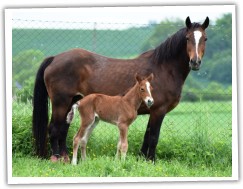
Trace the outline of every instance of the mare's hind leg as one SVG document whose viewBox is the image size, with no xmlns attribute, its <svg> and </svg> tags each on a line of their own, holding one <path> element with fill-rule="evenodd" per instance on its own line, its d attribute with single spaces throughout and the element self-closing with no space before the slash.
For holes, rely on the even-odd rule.
<svg viewBox="0 0 243 189">
<path fill-rule="evenodd" d="M 58 140 L 60 155 L 64 162 L 69 163 L 70 161 L 68 154 L 68 152 L 66 142 L 67 135 L 70 124 L 68 123 L 65 123 L 61 124 L 60 130 L 60 134 L 59 141 Z"/>
<path fill-rule="evenodd" d="M 57 101 L 52 102 L 52 116 L 49 128 L 49 133 L 51 148 L 52 152 L 51 161 L 55 162 L 56 161 L 57 161 L 61 152 L 61 155 L 65 155 L 64 161 L 68 161 L 67 149 L 66 144 L 66 138 L 69 126 L 69 125 L 66 121 L 66 117 L 68 110 L 69 106 L 70 108 L 71 98 L 69 103 L 67 99 L 65 102 L 63 98 L 61 102 L 62 103 L 57 103 Z"/>
<path fill-rule="evenodd" d="M 68 154 L 68 152 L 66 142 L 67 135 L 70 124 L 74 116 L 74 112 L 78 105 L 76 104 L 73 105 L 74 102 L 76 102 L 76 100 L 80 99 L 80 98 L 76 96 L 72 98 L 71 107 L 70 105 L 68 106 L 72 108 L 71 109 L 72 110 L 67 112 L 66 116 L 66 120 L 65 124 L 61 125 L 60 132 L 59 144 L 60 152 L 61 157 L 65 163 L 69 163 L 70 161 Z M 67 109 L 69 110 L 69 109 L 71 108 Z"/>
</svg>

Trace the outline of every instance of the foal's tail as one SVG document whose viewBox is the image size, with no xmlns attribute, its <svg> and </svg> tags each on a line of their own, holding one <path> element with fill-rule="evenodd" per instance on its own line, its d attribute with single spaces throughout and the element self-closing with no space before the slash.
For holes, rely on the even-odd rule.
<svg viewBox="0 0 243 189">
<path fill-rule="evenodd" d="M 70 112 L 67 114 L 66 121 L 68 124 L 72 124 L 71 123 L 74 117 L 75 110 L 78 109 L 79 102 L 76 102 L 76 103 L 72 105 Z"/>
<path fill-rule="evenodd" d="M 37 156 L 44 158 L 47 154 L 46 146 L 47 140 L 47 135 L 48 115 L 48 95 L 44 81 L 44 72 L 45 70 L 50 64 L 53 61 L 54 57 L 49 57 L 44 60 L 39 69 L 37 73 L 34 87 L 33 104 L 32 128 L 33 136 L 35 140 L 35 148 Z"/>
</svg>

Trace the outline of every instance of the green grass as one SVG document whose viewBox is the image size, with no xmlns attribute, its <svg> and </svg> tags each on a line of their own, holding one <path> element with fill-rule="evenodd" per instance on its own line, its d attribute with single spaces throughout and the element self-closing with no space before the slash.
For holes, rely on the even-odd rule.
<svg viewBox="0 0 243 189">
<path fill-rule="evenodd" d="M 12 119 L 13 123 L 13 176 L 33 176 L 37 177 L 46 176 L 54 176 L 58 177 L 67 176 L 110 176 L 114 177 L 126 176 L 130 177 L 135 176 L 140 176 L 147 177 L 151 176 L 158 177 L 169 177 L 173 176 L 180 177 L 188 177 L 192 176 L 199 177 L 230 177 L 232 173 L 232 112 L 231 114 L 232 107 L 231 102 L 201 102 L 195 103 L 181 102 L 178 107 L 167 115 L 162 126 L 156 153 L 157 160 L 155 165 L 142 159 L 137 160 L 137 155 L 142 143 L 145 130 L 148 119 L 148 116 L 139 116 L 134 123 L 130 126 L 128 138 L 129 144 L 128 155 L 125 162 L 117 161 L 114 159 L 118 137 L 118 130 L 115 126 L 102 122 L 100 122 L 93 132 L 88 143 L 87 152 L 87 161 L 81 162 L 76 166 L 68 165 L 61 162 L 54 164 L 46 160 L 41 160 L 33 156 L 33 150 L 31 132 L 31 104 L 24 104 L 13 102 L 13 115 Z M 72 156 L 72 139 L 79 127 L 80 123 L 78 114 L 76 114 L 74 121 L 70 127 L 67 139 L 68 148 Z"/>
<path fill-rule="evenodd" d="M 155 165 L 150 162 L 147 162 L 141 159 L 137 160 L 135 156 L 128 155 L 125 162 L 115 160 L 114 157 L 108 156 L 102 156 L 95 158 L 90 158 L 85 161 L 80 163 L 76 166 L 69 164 L 64 164 L 61 162 L 56 163 L 52 163 L 47 160 L 42 160 L 31 157 L 13 157 L 13 176 L 16 177 L 83 177 L 148 177 L 199 177 L 197 176 L 206 177 L 226 177 L 231 175 L 231 167 L 228 167 L 223 170 L 219 170 L 214 167 L 207 167 L 204 165 L 190 166 L 185 162 L 176 160 L 178 159 L 173 159 L 169 161 L 162 160 L 158 160 Z"/>
</svg>

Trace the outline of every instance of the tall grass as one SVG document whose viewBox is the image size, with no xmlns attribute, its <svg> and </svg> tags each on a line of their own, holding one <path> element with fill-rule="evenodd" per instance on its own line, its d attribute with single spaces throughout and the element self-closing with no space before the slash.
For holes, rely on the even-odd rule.
<svg viewBox="0 0 243 189">
<path fill-rule="evenodd" d="M 189 103 L 183 102 L 173 111 L 166 116 L 162 127 L 159 141 L 156 153 L 157 162 L 155 167 L 150 167 L 150 164 L 142 159 L 137 161 L 138 153 L 142 143 L 148 119 L 148 116 L 139 116 L 129 129 L 128 138 L 129 145 L 127 161 L 125 165 L 114 161 L 114 156 L 116 152 L 116 146 L 118 139 L 118 130 L 115 126 L 102 122 L 100 122 L 93 132 L 89 140 L 87 148 L 87 162 L 79 162 L 79 166 L 88 174 L 81 172 L 76 168 L 64 168 L 64 165 L 59 165 L 68 172 L 69 169 L 74 169 L 77 173 L 66 173 L 67 175 L 96 176 L 125 176 L 123 175 L 132 176 L 206 176 L 231 176 L 232 160 L 231 111 L 231 102 L 211 102 Z M 31 122 L 31 115 L 32 109 L 30 103 L 24 104 L 13 102 L 12 132 L 13 160 L 13 175 L 21 175 L 21 166 L 18 162 L 29 159 L 24 163 L 27 167 L 28 163 L 37 164 L 41 166 L 48 162 L 47 168 L 53 166 L 47 161 L 40 161 L 34 158 Z M 67 146 L 72 156 L 72 138 L 77 131 L 80 124 L 79 115 L 76 113 L 74 121 L 70 127 L 67 139 Z M 35 173 L 35 170 L 32 174 L 24 173 L 25 176 L 43 176 L 43 174 Z M 124 173 L 118 173 L 118 169 L 123 169 L 123 166 L 127 166 Z M 146 165 L 155 172 L 149 174 L 146 170 Z M 155 169 L 163 169 L 157 174 Z M 60 172 L 55 176 L 63 176 Z M 97 165 L 102 171 L 98 172 Z M 130 164 L 136 167 L 129 168 Z M 141 166 L 139 171 L 139 164 Z M 94 171 L 88 171 L 90 169 Z"/>
</svg>

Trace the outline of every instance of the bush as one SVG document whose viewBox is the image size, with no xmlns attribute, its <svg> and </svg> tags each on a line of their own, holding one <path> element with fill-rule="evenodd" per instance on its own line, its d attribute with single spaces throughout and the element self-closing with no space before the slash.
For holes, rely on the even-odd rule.
<svg viewBox="0 0 243 189">
<path fill-rule="evenodd" d="M 33 148 L 32 127 L 31 123 L 32 123 L 31 119 L 32 112 L 32 108 L 30 103 L 25 104 L 23 103 L 19 103 L 13 102 L 12 109 L 13 107 L 12 120 L 12 150 L 13 154 L 18 154 L 33 155 L 34 153 Z"/>
<path fill-rule="evenodd" d="M 24 81 L 24 84 L 22 88 L 16 89 L 15 90 L 16 100 L 22 102 L 27 103 L 25 102 L 32 101 L 33 95 L 34 84 L 35 80 L 34 76 L 31 77 L 27 80 Z"/>
</svg>

